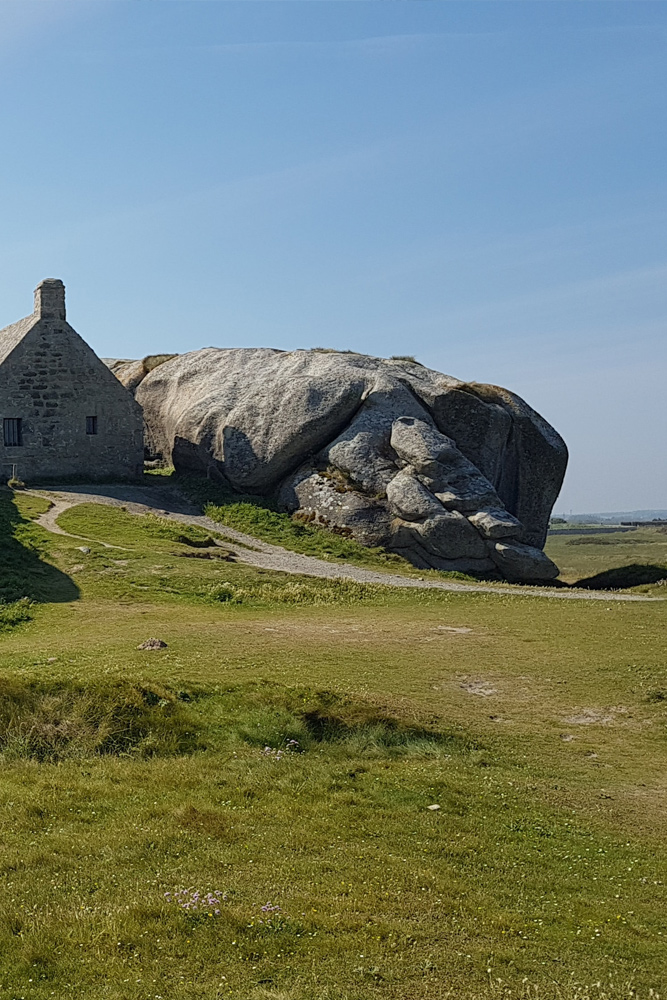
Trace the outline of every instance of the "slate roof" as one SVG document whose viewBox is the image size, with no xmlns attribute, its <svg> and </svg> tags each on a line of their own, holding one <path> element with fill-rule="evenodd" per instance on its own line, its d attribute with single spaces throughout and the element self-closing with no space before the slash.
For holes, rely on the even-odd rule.
<svg viewBox="0 0 667 1000">
<path fill-rule="evenodd" d="M 17 347 L 24 337 L 34 324 L 40 320 L 34 313 L 0 330 L 0 364 L 2 364 L 13 350 Z"/>
</svg>

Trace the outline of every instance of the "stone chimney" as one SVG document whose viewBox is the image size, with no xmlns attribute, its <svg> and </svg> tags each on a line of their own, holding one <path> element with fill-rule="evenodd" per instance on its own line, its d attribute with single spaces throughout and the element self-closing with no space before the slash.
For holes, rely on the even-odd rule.
<svg viewBox="0 0 667 1000">
<path fill-rule="evenodd" d="M 61 279 L 48 279 L 41 281 L 34 292 L 34 314 L 41 318 L 45 318 L 65 320 L 66 316 L 65 305 L 65 287 Z"/>
</svg>

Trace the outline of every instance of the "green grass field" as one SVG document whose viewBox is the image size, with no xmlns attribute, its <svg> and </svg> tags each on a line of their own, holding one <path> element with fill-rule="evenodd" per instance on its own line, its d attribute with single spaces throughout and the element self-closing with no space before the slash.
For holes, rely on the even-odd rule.
<svg viewBox="0 0 667 1000">
<path fill-rule="evenodd" d="M 665 924 L 667 757 L 667 604 L 545 599 L 509 595 L 399 591 L 344 582 L 291 578 L 234 563 L 202 532 L 114 509 L 82 504 L 60 515 L 59 526 L 92 542 L 48 533 L 30 520 L 47 506 L 39 497 L 0 494 L 0 686 L 2 885 L 0 897 L 0 998 L 339 1000 L 374 998 L 520 998 L 594 1000 L 667 996 L 667 928 Z M 566 571 L 578 579 L 639 558 L 619 545 L 572 545 L 551 535 L 567 556 Z M 200 909 L 184 909 L 173 894 L 184 889 L 216 894 Z M 150 636 L 168 643 L 161 651 L 136 648 Z M 661 597 L 664 586 L 641 588 Z"/>
<path fill-rule="evenodd" d="M 634 531 L 570 535 L 560 531 L 549 535 L 545 550 L 561 570 L 561 578 L 570 584 L 583 579 L 595 580 L 599 575 L 615 571 L 617 579 L 601 580 L 598 585 L 624 588 L 636 581 L 638 585 L 650 580 L 665 579 L 667 563 L 667 532 L 661 528 L 638 528 Z"/>
</svg>

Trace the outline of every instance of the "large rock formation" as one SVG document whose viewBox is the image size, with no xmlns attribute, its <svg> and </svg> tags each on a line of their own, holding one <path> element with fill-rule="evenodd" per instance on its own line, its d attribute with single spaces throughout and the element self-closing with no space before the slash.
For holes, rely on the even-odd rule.
<svg viewBox="0 0 667 1000">
<path fill-rule="evenodd" d="M 551 580 L 559 571 L 542 552 L 549 516 L 566 470 L 567 452 L 561 436 L 519 397 L 496 386 L 462 382 L 407 360 L 388 360 L 342 352 L 207 348 L 154 364 L 153 360 L 115 365 L 116 375 L 133 389 L 144 410 L 149 449 L 181 469 L 216 473 L 239 492 L 276 496 L 283 508 L 374 546 L 380 544 L 401 553 L 418 566 L 500 575 L 511 581 Z"/>
</svg>

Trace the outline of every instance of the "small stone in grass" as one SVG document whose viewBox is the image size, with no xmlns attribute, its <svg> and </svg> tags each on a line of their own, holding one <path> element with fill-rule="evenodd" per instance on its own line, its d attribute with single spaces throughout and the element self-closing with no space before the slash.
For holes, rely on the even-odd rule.
<svg viewBox="0 0 667 1000">
<path fill-rule="evenodd" d="M 167 643 L 158 638 L 153 637 L 140 644 L 136 649 L 143 650 L 155 650 L 160 649 L 167 648 Z"/>
<path fill-rule="evenodd" d="M 432 804 L 428 806 L 427 805 L 427 809 L 431 811 L 437 811 L 441 809 L 440 805 L 438 804 Z"/>
<path fill-rule="evenodd" d="M 88 554 L 92 551 L 89 547 L 85 546 L 82 546 L 78 547 L 78 550 L 84 554 Z"/>
</svg>

